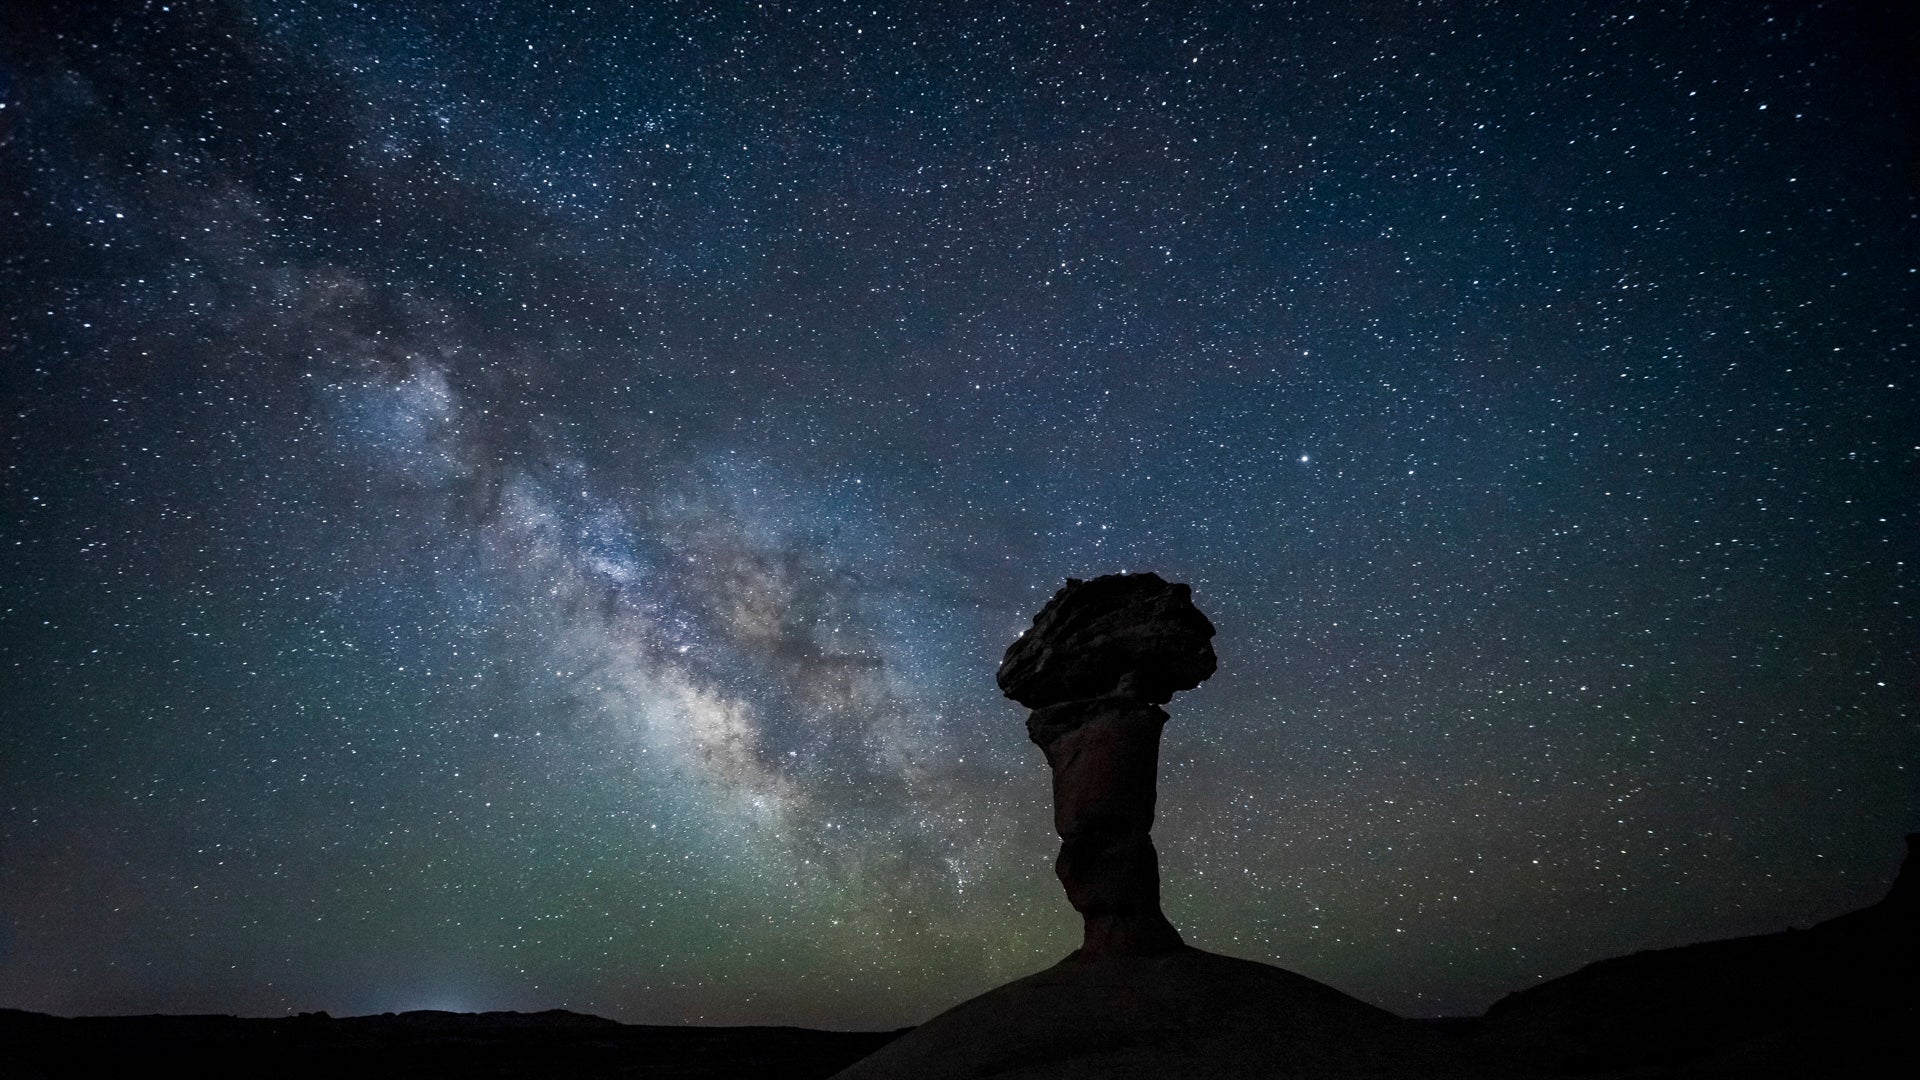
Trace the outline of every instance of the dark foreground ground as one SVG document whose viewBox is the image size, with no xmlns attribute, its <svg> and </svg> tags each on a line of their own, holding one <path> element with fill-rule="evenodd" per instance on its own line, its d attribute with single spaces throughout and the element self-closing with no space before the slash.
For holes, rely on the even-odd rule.
<svg viewBox="0 0 1920 1080">
<path fill-rule="evenodd" d="M 570 1012 L 458 1014 L 428 1011 L 335 1019 L 319 1013 L 269 1020 L 197 1015 L 68 1019 L 0 1008 L 0 1080 L 179 1074 L 197 1078 L 600 1078 L 822 1078 L 902 1040 L 860 1067 L 859 1075 L 887 1080 L 932 1080 L 946 1076 L 1151 1076 L 1585 1078 L 1589 1080 L 1791 1080 L 1915 1075 L 1920 1021 L 1920 833 L 1889 894 L 1881 902 L 1809 928 L 1647 952 L 1606 960 L 1501 999 L 1482 1018 L 1407 1022 L 1287 971 L 1197 952 L 1135 961 L 1128 971 L 1050 969 L 963 1003 L 915 1032 L 840 1033 L 791 1028 L 636 1027 Z M 1152 1005 L 1144 1019 L 1115 1026 L 1096 990 L 1144 973 L 1150 980 L 1113 1000 Z M 1196 1000 L 1206 1007 L 1182 1020 L 1177 1008 Z"/>
<path fill-rule="evenodd" d="M 827 1077 L 893 1039 L 898 1033 L 836 1033 L 795 1028 L 635 1026 L 569 1012 L 461 1014 L 427 1011 L 335 1019 L 320 1013 L 266 1020 L 220 1016 L 62 1017 L 0 1009 L 0 1076 L 12 1080 L 181 1074 L 198 1080 L 325 1077 L 331 1080 L 385 1080 L 389 1078 L 642 1078 L 654 1080 L 760 1077 L 802 1080 Z"/>
</svg>

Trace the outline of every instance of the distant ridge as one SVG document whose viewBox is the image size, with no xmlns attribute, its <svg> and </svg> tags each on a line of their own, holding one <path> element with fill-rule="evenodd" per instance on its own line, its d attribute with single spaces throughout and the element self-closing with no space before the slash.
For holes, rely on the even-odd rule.
<svg viewBox="0 0 1920 1080">
<path fill-rule="evenodd" d="M 221 1015 L 95 1017 L 67 1018 L 0 1008 L 0 1075 L 12 1080 L 60 1080 L 174 1071 L 202 1080 L 270 1078 L 380 1080 L 387 1078 L 636 1077 L 664 1080 L 741 1076 L 817 1080 L 872 1052 L 898 1034 L 828 1032 L 789 1027 L 708 1027 L 631 1025 L 570 1011 L 457 1013 L 427 1010 L 338 1018 L 315 1012 L 280 1018 L 243 1018 Z"/>
</svg>

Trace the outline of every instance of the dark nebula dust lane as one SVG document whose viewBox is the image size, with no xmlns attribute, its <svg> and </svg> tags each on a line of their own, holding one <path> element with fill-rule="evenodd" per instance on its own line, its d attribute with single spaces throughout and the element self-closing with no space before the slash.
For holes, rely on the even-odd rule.
<svg viewBox="0 0 1920 1080">
<path fill-rule="evenodd" d="M 896 1027 L 1060 957 L 1080 932 L 1053 879 L 1047 768 L 992 679 L 1002 651 L 1066 577 L 1149 569 L 1186 584 L 1218 628 L 1219 674 L 1169 707 L 1156 825 L 1167 915 L 1195 946 L 1284 966 L 1405 1014 L 1475 1013 L 1500 994 L 1610 954 L 1816 922 L 1879 897 L 1920 814 L 1914 585 L 1920 444 L 1915 404 L 1914 20 L 1897 4 L 472 4 L 193 1 L 8 6 L 0 51 L 0 1005 L 60 1013 L 569 1008 L 634 1021 Z"/>
</svg>

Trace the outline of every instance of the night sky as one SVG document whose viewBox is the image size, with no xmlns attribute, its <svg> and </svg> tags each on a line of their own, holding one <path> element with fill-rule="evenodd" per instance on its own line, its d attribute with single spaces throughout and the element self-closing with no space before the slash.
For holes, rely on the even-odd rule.
<svg viewBox="0 0 1920 1080">
<path fill-rule="evenodd" d="M 895 1027 L 1060 958 L 1080 926 L 1052 877 L 1047 768 L 992 679 L 1001 652 L 1066 577 L 1147 568 L 1186 583 L 1218 627 L 1219 674 L 1169 706 L 1157 830 L 1169 916 L 1196 946 L 1279 964 L 1405 1014 L 1471 1013 L 1527 983 L 1630 950 L 1807 924 L 1877 899 L 1920 817 L 1915 559 L 1920 558 L 1914 25 L 1900 3 L 639 4 L 212 2 L 7 5 L 0 102 L 0 1005 L 63 1013 L 574 1009 L 631 1021 Z"/>
</svg>

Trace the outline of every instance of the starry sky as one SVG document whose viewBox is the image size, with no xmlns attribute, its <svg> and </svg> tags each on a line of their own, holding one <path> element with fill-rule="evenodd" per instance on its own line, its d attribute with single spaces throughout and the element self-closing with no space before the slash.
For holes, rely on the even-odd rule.
<svg viewBox="0 0 1920 1080">
<path fill-rule="evenodd" d="M 1920 817 L 1914 593 L 1920 438 L 1915 407 L 1915 24 L 1899 3 L 1577 3 L 495 3 L 175 2 L 7 5 L 0 96 L 0 1005 L 63 1013 L 568 1008 L 634 1021 L 896 1027 L 1055 960 L 1078 944 L 1078 922 L 1053 879 L 1046 767 L 992 678 L 1000 653 L 1065 577 L 1147 568 L 1186 583 L 1218 627 L 1219 674 L 1169 707 L 1157 829 L 1169 916 L 1198 946 L 1282 965 L 1407 1015 L 1476 1013 L 1503 993 L 1621 952 L 1811 923 L 1877 899 Z"/>
</svg>

